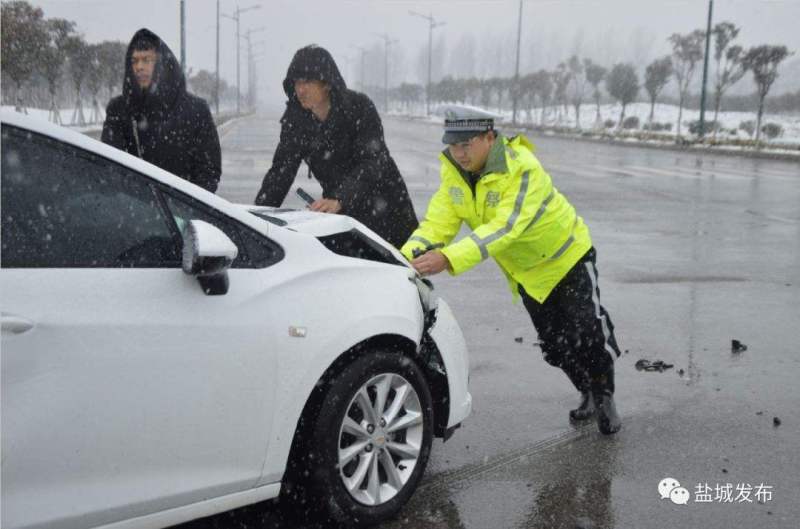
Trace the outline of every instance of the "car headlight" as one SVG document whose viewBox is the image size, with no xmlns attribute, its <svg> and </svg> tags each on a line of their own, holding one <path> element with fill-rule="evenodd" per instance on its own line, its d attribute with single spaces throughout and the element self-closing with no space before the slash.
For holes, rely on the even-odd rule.
<svg viewBox="0 0 800 529">
<path fill-rule="evenodd" d="M 427 314 L 433 311 L 437 308 L 438 301 L 438 297 L 434 292 L 434 288 L 431 281 L 416 274 L 412 279 L 417 287 L 424 312 Z"/>
</svg>

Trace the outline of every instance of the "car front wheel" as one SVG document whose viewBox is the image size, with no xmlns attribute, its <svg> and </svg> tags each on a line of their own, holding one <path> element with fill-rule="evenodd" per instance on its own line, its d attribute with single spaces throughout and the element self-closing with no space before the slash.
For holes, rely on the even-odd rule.
<svg viewBox="0 0 800 529">
<path fill-rule="evenodd" d="M 351 363 L 331 384 L 313 429 L 311 449 L 307 462 L 314 466 L 307 475 L 314 478 L 310 484 L 327 508 L 328 513 L 338 520 L 360 525 L 374 523 L 394 515 L 410 497 L 423 474 L 431 448 L 433 419 L 430 391 L 420 369 L 413 360 L 395 353 L 368 352 Z"/>
</svg>

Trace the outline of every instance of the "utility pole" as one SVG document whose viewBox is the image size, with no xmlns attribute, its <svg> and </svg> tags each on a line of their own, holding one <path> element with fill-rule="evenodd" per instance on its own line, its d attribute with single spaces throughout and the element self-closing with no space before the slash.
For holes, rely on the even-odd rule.
<svg viewBox="0 0 800 529">
<path fill-rule="evenodd" d="M 705 133 L 705 121 L 706 91 L 707 82 L 710 46 L 711 26 L 712 22 L 713 0 L 709 0 L 707 25 L 705 49 L 704 60 L 703 78 L 702 83 L 699 128 L 699 135 L 702 139 Z"/>
<path fill-rule="evenodd" d="M 518 103 L 520 54 L 521 40 L 521 28 L 523 0 L 519 0 L 518 27 L 516 53 L 515 71 L 512 89 L 512 125 L 516 125 Z"/>
<path fill-rule="evenodd" d="M 248 105 L 252 106 L 254 99 L 252 95 L 253 91 L 252 78 L 253 80 L 252 71 L 254 67 L 252 49 L 251 34 L 254 33 L 265 30 L 265 26 L 253 29 L 248 29 L 244 36 L 247 42 L 248 59 L 247 63 L 248 67 Z"/>
<path fill-rule="evenodd" d="M 241 101 L 240 78 L 240 17 L 241 13 L 252 10 L 261 8 L 261 5 L 257 4 L 246 8 L 239 8 L 238 5 L 233 15 L 222 14 L 221 16 L 234 20 L 236 23 L 236 40 L 237 84 L 236 82 L 237 90 L 237 116 L 241 111 Z"/>
<path fill-rule="evenodd" d="M 186 11 L 185 0 L 180 0 L 180 29 L 181 65 L 181 69 L 184 74 L 186 73 L 186 43 L 185 32 L 186 20 L 185 15 Z"/>
<path fill-rule="evenodd" d="M 426 15 L 413 11 L 409 11 L 410 15 L 422 18 L 429 22 L 429 35 L 428 58 L 428 71 L 426 91 L 426 115 L 430 116 L 430 100 L 431 82 L 432 60 L 432 33 L 434 28 L 442 26 L 446 24 L 445 22 L 436 22 L 431 13 L 430 15 Z"/>
<path fill-rule="evenodd" d="M 388 81 L 389 73 L 389 46 L 394 43 L 399 42 L 395 39 L 390 39 L 387 34 L 381 35 L 377 34 L 375 35 L 384 40 L 385 50 L 384 89 L 384 113 L 388 114 L 389 107 L 388 104 L 388 99 L 389 85 Z"/>
<path fill-rule="evenodd" d="M 219 112 L 220 85 L 219 66 L 219 54 L 220 32 L 220 0 L 216 0 L 216 57 L 215 80 L 215 114 L 218 118 Z"/>
<path fill-rule="evenodd" d="M 365 58 L 366 48 L 359 46 L 349 45 L 353 48 L 361 52 L 360 70 L 361 68 L 360 75 L 360 88 L 361 92 L 365 92 L 365 79 L 364 75 L 365 71 Z"/>
</svg>

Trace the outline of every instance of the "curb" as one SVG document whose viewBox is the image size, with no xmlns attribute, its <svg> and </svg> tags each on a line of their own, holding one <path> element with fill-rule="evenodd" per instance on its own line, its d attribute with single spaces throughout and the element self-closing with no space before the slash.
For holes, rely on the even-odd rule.
<svg viewBox="0 0 800 529">
<path fill-rule="evenodd" d="M 800 152 L 795 153 L 787 152 L 771 152 L 767 150 L 737 150 L 720 147 L 667 144 L 652 143 L 635 140 L 587 137 L 548 131 L 541 131 L 527 127 L 518 127 L 509 130 L 522 131 L 534 137 L 555 138 L 579 142 L 600 143 L 624 147 L 637 147 L 687 153 L 719 155 L 771 160 L 800 162 Z M 391 115 L 387 118 L 404 121 L 430 123 L 425 117 L 414 116 Z"/>
<path fill-rule="evenodd" d="M 621 139 L 586 137 L 552 132 L 545 132 L 523 127 L 515 130 L 524 131 L 534 137 L 553 137 L 561 139 L 581 142 L 600 143 L 618 146 L 627 146 L 696 154 L 714 154 L 749 158 L 800 162 L 800 151 L 796 154 L 788 152 L 771 152 L 767 150 L 738 150 L 721 147 L 714 147 L 699 145 L 689 145 L 683 146 L 675 144 L 662 144 L 638 141 L 630 141 Z"/>
</svg>

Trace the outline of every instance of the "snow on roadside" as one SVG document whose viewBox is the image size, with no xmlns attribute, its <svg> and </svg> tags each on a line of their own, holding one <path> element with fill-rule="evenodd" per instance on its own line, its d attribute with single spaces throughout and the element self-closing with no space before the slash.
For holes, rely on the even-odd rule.
<svg viewBox="0 0 800 529">
<path fill-rule="evenodd" d="M 74 108 L 59 109 L 62 125 L 79 132 L 87 132 L 101 129 L 105 116 L 104 112 L 100 110 L 100 120 L 95 123 L 88 123 L 84 126 L 74 126 L 70 125 L 72 117 L 74 112 Z M 50 113 L 48 110 L 35 108 L 26 108 L 27 115 L 36 119 L 45 121 L 49 121 Z M 15 111 L 14 105 L 2 105 L 2 111 Z M 84 116 L 88 119 L 91 113 L 91 109 L 84 109 Z"/>
<path fill-rule="evenodd" d="M 783 133 L 780 137 L 770 140 L 762 134 L 762 141 L 778 146 L 782 144 L 800 144 L 800 114 L 777 114 L 765 113 L 762 119 L 762 126 L 768 123 L 775 123 L 782 127 Z M 751 121 L 755 123 L 756 112 L 741 112 L 727 111 L 719 113 L 718 121 L 724 131 L 718 132 L 718 139 L 738 139 L 745 140 L 752 139 L 744 130 L 739 130 L 739 126 L 742 122 Z M 552 126 L 575 127 L 576 123 L 574 106 L 569 106 L 565 115 L 563 107 L 559 113 L 556 106 L 547 107 L 545 125 Z M 670 123 L 672 127 L 670 131 L 664 131 L 665 134 L 676 134 L 679 109 L 677 105 L 663 104 L 655 104 L 654 121 L 661 124 Z M 632 103 L 625 108 L 625 117 L 636 116 L 640 123 L 640 128 L 631 131 L 641 130 L 641 126 L 648 122 L 650 114 L 650 103 Z M 595 128 L 597 108 L 593 103 L 584 103 L 581 107 L 581 129 L 588 130 Z M 541 107 L 530 109 L 521 107 L 518 111 L 518 120 L 524 124 L 540 125 Z M 620 120 L 621 104 L 602 104 L 600 108 L 600 123 L 611 119 L 615 124 Z M 681 132 L 683 136 L 689 136 L 689 125 L 692 121 L 699 120 L 700 110 L 683 108 L 681 122 Z M 431 121 L 441 122 L 443 109 L 449 104 L 436 104 L 432 110 Z M 507 109 L 490 108 L 489 111 L 507 121 L 511 120 L 512 112 Z M 706 123 L 714 120 L 714 113 L 712 109 L 705 112 Z M 414 109 L 414 115 L 424 112 L 424 106 Z M 409 115 L 405 112 L 396 114 Z M 459 103 L 459 106 L 470 107 Z"/>
</svg>

